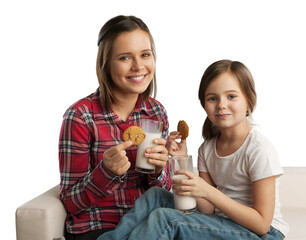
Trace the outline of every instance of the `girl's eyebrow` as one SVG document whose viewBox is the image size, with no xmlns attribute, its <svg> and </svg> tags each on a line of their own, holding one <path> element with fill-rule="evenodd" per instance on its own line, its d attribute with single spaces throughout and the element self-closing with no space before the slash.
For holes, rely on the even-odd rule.
<svg viewBox="0 0 306 240">
<path fill-rule="evenodd" d="M 237 90 L 228 90 L 223 93 L 241 93 Z M 205 96 L 214 95 L 216 95 L 216 93 L 206 93 Z"/>
<path fill-rule="evenodd" d="M 237 90 L 229 90 L 224 93 L 230 93 L 234 92 L 235 93 L 239 93 L 239 91 Z"/>
</svg>

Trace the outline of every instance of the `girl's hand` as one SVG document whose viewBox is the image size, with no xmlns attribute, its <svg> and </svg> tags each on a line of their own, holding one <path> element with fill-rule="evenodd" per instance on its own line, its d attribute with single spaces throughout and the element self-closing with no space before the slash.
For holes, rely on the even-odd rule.
<svg viewBox="0 0 306 240">
<path fill-rule="evenodd" d="M 182 196 L 190 196 L 196 198 L 206 198 L 206 197 L 209 193 L 209 192 L 212 187 L 211 185 L 207 183 L 204 179 L 191 172 L 187 170 L 179 170 L 175 172 L 175 175 L 184 175 L 188 177 L 188 179 L 176 179 L 172 180 L 172 187 L 176 194 Z"/>
<path fill-rule="evenodd" d="M 120 176 L 124 175 L 128 170 L 130 168 L 131 164 L 127 158 L 125 149 L 126 149 L 132 145 L 132 141 L 126 141 L 111 148 L 105 151 L 103 157 L 103 162 L 105 166 L 106 167 L 112 172 L 117 175 Z"/>
<path fill-rule="evenodd" d="M 174 131 L 172 132 L 171 132 L 168 138 L 167 148 L 170 155 L 172 156 L 183 155 L 187 155 L 187 144 L 186 140 L 182 140 L 179 142 L 175 141 L 182 138 L 180 137 L 182 137 L 178 131 Z"/>
<path fill-rule="evenodd" d="M 156 174 L 160 174 L 162 170 L 166 165 L 168 160 L 168 151 L 165 146 L 166 142 L 166 140 L 162 138 L 156 138 L 158 139 L 154 139 L 154 143 L 157 144 L 157 145 L 147 148 L 144 155 L 145 155 L 146 158 L 148 158 L 148 162 L 156 166 L 155 171 Z"/>
</svg>

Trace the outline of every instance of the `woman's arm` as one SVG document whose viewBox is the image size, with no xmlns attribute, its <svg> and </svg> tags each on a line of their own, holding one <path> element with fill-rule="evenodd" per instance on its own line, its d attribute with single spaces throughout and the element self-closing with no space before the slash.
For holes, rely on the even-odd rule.
<svg viewBox="0 0 306 240">
<path fill-rule="evenodd" d="M 117 176 L 112 172 L 116 167 L 111 168 L 107 163 L 107 157 L 102 161 L 93 169 L 91 169 L 91 138 L 92 134 L 88 126 L 78 111 L 71 109 L 65 114 L 60 133 L 59 148 L 59 160 L 61 179 L 61 186 L 60 197 L 68 212 L 76 214 L 96 204 L 96 200 L 110 195 L 115 190 L 119 188 L 121 182 L 115 181 Z M 116 156 L 120 155 L 124 158 L 125 154 L 120 154 L 120 146 L 118 145 L 112 148 L 118 150 Z M 117 164 L 118 157 L 115 159 L 110 156 L 109 157 L 113 164 Z M 109 152 L 117 152 L 110 149 Z"/>
<path fill-rule="evenodd" d="M 182 138 L 178 131 L 174 131 L 172 132 L 171 132 L 168 138 L 168 141 L 166 147 L 169 153 L 169 155 L 173 156 L 182 155 L 187 155 L 187 143 L 186 139 L 184 140 L 180 140 L 180 142 L 175 141 Z"/>
<path fill-rule="evenodd" d="M 152 187 L 162 187 L 168 190 L 170 190 L 171 186 L 170 173 L 169 169 L 168 156 L 168 152 L 165 146 L 166 144 L 166 140 L 162 138 L 156 138 L 158 139 L 154 139 L 154 141 L 156 145 L 148 148 L 147 148 L 144 156 L 148 158 L 148 162 L 154 165 L 155 165 L 155 173 L 153 174 L 149 174 L 148 177 L 148 182 L 151 188 Z"/>
</svg>

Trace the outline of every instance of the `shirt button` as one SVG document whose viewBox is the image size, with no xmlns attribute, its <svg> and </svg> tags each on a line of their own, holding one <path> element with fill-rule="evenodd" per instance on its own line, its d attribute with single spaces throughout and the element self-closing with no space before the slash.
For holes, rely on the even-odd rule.
<svg viewBox="0 0 306 240">
<path fill-rule="evenodd" d="M 128 123 L 130 126 L 132 124 L 130 120 Z"/>
</svg>

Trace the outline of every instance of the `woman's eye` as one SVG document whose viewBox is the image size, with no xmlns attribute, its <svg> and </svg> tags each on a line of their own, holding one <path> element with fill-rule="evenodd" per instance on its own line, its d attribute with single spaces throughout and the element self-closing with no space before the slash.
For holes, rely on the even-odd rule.
<svg viewBox="0 0 306 240">
<path fill-rule="evenodd" d="M 118 59 L 123 61 L 125 60 L 128 60 L 130 58 L 127 56 L 122 56 Z"/>
<path fill-rule="evenodd" d="M 144 53 L 143 52 L 142 57 L 148 57 L 152 55 L 149 53 Z"/>
</svg>

